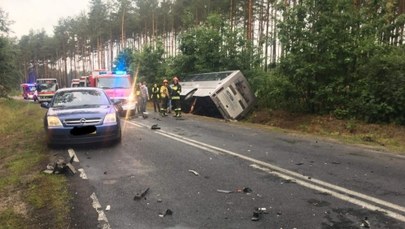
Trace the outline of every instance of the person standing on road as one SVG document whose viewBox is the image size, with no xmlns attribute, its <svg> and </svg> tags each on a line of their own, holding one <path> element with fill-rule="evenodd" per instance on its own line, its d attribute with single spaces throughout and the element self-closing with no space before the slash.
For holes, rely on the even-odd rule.
<svg viewBox="0 0 405 229">
<path fill-rule="evenodd" d="M 146 112 L 147 101 L 149 100 L 149 94 L 147 86 L 145 81 L 142 81 L 144 82 L 140 85 L 141 103 L 141 111 L 143 115 L 143 112 Z"/>
<path fill-rule="evenodd" d="M 137 83 L 136 86 L 135 90 L 136 94 L 135 92 L 136 98 L 136 111 L 137 115 L 141 115 L 142 114 L 141 111 L 142 98 L 141 97 L 141 87 L 140 89 L 141 83 Z"/>
<path fill-rule="evenodd" d="M 152 88 L 151 90 L 152 94 L 151 92 L 151 98 L 153 102 L 154 112 L 160 112 L 160 103 L 159 105 L 160 99 L 160 89 L 157 85 L 156 83 L 155 83 Z"/>
<path fill-rule="evenodd" d="M 163 80 L 163 84 L 160 88 L 161 107 L 160 109 L 162 117 L 163 116 L 167 116 L 167 108 L 169 97 L 170 99 L 168 80 L 164 79 L 166 80 Z"/>
<path fill-rule="evenodd" d="M 177 77 L 175 77 L 177 76 L 173 77 L 173 85 L 171 88 L 171 97 L 170 95 L 172 102 L 172 108 L 175 112 L 174 117 L 181 117 L 181 102 L 180 100 L 181 86 Z"/>
</svg>

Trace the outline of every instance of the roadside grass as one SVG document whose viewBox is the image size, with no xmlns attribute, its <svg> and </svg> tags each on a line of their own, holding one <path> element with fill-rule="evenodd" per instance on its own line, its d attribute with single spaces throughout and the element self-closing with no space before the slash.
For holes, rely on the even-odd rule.
<svg viewBox="0 0 405 229">
<path fill-rule="evenodd" d="M 291 131 L 298 134 L 308 134 L 336 140 L 346 143 L 359 145 L 382 151 L 388 151 L 396 154 L 405 155 L 405 126 L 399 126 L 391 124 L 371 124 L 355 120 L 343 120 L 337 119 L 331 116 L 319 116 L 287 113 L 287 112 L 278 111 L 258 110 L 249 115 L 246 121 L 284 130 Z"/>
<path fill-rule="evenodd" d="M 67 179 L 62 175 L 47 175 L 41 172 L 49 162 L 50 156 L 47 149 L 43 132 L 42 121 L 44 110 L 40 108 L 38 104 L 29 102 L 10 99 L 0 99 L 0 108 L 2 112 L 0 116 L 0 228 L 68 228 L 69 204 L 69 194 L 67 188 Z"/>
</svg>

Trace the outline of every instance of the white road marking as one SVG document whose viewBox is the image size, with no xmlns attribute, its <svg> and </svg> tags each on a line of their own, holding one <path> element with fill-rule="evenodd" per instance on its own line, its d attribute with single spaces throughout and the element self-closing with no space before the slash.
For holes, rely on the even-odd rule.
<svg viewBox="0 0 405 229">
<path fill-rule="evenodd" d="M 79 160 L 76 154 L 75 155 L 75 151 L 71 148 L 70 149 L 69 147 L 68 152 L 71 159 L 73 155 L 74 157 L 73 161 L 75 162 L 79 162 Z"/>
<path fill-rule="evenodd" d="M 88 178 L 83 168 L 81 168 L 77 170 L 80 172 L 80 177 L 85 180 L 89 179 Z"/>
<path fill-rule="evenodd" d="M 300 185 L 323 193 L 327 193 L 328 194 L 344 201 L 352 203 L 364 208 L 374 211 L 379 211 L 384 213 L 388 216 L 392 218 L 396 219 L 400 221 L 405 222 L 405 216 L 401 215 L 397 213 L 377 206 L 355 198 L 351 197 L 347 195 L 336 192 L 329 189 L 323 188 L 319 186 L 303 180 L 299 179 L 294 179 L 294 177 L 283 174 L 279 172 L 273 171 L 267 168 L 261 167 L 255 164 L 252 164 L 251 167 L 255 168 L 287 180 L 290 180 Z"/>
<path fill-rule="evenodd" d="M 93 209 L 94 207 L 98 214 L 98 220 L 100 225 L 102 229 L 111 229 L 110 224 L 109 226 L 108 220 L 103 210 L 102 209 L 100 202 L 99 202 L 97 197 L 95 193 L 92 193 L 90 197 L 93 201 Z"/>
<path fill-rule="evenodd" d="M 294 179 L 296 183 L 308 188 L 319 190 L 330 194 L 335 197 L 360 206 L 374 211 L 376 210 L 386 212 L 389 217 L 405 222 L 405 215 L 401 215 L 405 213 L 405 207 L 395 204 L 370 196 L 322 181 L 314 178 L 308 179 L 308 177 L 290 170 L 284 169 L 275 165 L 252 158 L 247 156 L 214 146 L 191 139 L 175 134 L 160 130 L 156 131 L 156 133 L 161 135 L 205 150 L 205 148 L 209 152 L 223 153 L 254 163 L 256 168 L 261 170 L 265 169 L 275 175 L 289 179 Z M 130 122 L 130 123 L 137 126 L 142 126 L 147 128 L 147 126 L 142 124 Z M 373 204 L 377 204 L 392 209 L 390 210 L 379 207 Z M 397 213 L 391 210 L 399 211 L 401 213 Z M 359 198 L 361 199 L 356 199 L 355 197 Z M 372 202 L 368 203 L 364 201 Z"/>
</svg>

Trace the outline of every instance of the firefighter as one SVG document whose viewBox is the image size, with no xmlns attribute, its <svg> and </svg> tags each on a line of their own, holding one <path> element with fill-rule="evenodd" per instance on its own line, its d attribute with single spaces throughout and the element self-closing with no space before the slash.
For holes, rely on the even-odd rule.
<svg viewBox="0 0 405 229">
<path fill-rule="evenodd" d="M 167 116 L 167 108 L 168 100 L 170 97 L 169 93 L 169 89 L 168 80 L 164 79 L 166 80 L 163 80 L 163 84 L 160 88 L 161 107 L 160 109 L 162 117 L 163 116 Z"/>
<path fill-rule="evenodd" d="M 159 111 L 160 113 L 160 103 L 159 105 L 160 99 L 160 88 L 158 87 L 156 83 L 155 83 L 151 89 L 152 95 L 151 93 L 151 98 L 153 102 L 154 112 L 155 112 Z"/>
<path fill-rule="evenodd" d="M 176 111 L 175 112 L 174 117 L 181 117 L 181 102 L 180 100 L 181 86 L 177 77 L 173 77 L 173 85 L 171 88 L 171 97 L 170 95 L 172 102 L 172 110 Z"/>
</svg>

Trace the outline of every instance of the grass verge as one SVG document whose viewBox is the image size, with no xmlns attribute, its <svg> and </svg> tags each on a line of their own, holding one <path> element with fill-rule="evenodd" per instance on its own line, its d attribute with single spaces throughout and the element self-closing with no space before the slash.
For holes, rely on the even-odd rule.
<svg viewBox="0 0 405 229">
<path fill-rule="evenodd" d="M 42 121 L 44 110 L 40 108 L 38 104 L 22 101 L 10 99 L 0 99 L 0 107 L 1 111 L 0 120 L 0 222 L 1 228 L 68 228 L 69 204 L 69 194 L 67 188 L 67 181 L 65 177 L 61 175 L 46 175 L 41 172 L 49 162 L 48 150 L 46 146 L 43 132 Z"/>
<path fill-rule="evenodd" d="M 320 116 L 300 114 L 295 114 L 279 111 L 272 111 L 260 110 L 254 112 L 248 117 L 247 122 L 255 123 L 290 131 L 298 133 L 308 134 L 337 140 L 346 143 L 360 145 L 379 150 L 397 154 L 405 155 L 405 126 L 399 126 L 391 124 L 371 124 L 362 122 L 355 120 L 342 120 L 329 116 Z"/>
</svg>

